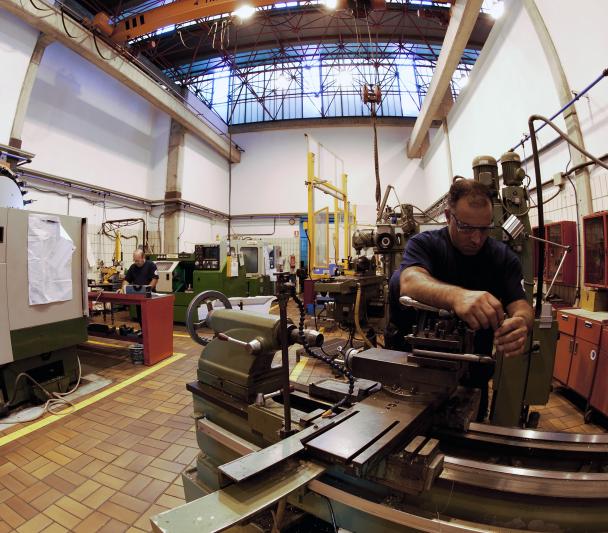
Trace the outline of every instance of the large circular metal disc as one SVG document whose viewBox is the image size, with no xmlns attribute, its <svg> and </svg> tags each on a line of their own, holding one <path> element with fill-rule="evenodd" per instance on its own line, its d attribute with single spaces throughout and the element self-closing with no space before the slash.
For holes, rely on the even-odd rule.
<svg viewBox="0 0 608 533">
<path fill-rule="evenodd" d="M 20 188 L 12 178 L 4 175 L 0 175 L 0 207 L 15 208 L 22 209 L 24 206 L 23 196 Z"/>
<path fill-rule="evenodd" d="M 206 318 L 200 318 L 199 308 L 204 304 L 207 306 L 207 313 L 213 310 L 213 301 L 220 301 L 226 309 L 232 309 L 232 305 L 226 296 L 221 292 L 212 290 L 208 290 L 201 293 L 194 297 L 190 303 L 186 312 L 186 327 L 192 339 L 205 347 L 211 340 L 200 336 L 197 331 L 198 329 L 206 326 Z"/>
</svg>

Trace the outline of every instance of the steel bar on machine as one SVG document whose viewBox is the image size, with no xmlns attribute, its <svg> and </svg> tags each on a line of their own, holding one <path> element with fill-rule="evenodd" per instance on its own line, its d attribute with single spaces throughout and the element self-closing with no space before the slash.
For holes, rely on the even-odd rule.
<svg viewBox="0 0 608 533">
<path fill-rule="evenodd" d="M 416 356 L 428 357 L 432 358 L 445 359 L 488 364 L 492 364 L 495 362 L 493 358 L 488 356 L 482 356 L 474 354 L 462 353 L 456 353 L 435 351 L 419 349 L 414 349 L 412 353 Z"/>
</svg>

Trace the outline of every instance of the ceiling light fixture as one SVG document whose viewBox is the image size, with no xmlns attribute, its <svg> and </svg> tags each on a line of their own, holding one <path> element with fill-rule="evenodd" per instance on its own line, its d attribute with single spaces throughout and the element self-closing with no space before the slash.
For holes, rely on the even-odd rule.
<svg viewBox="0 0 608 533">
<path fill-rule="evenodd" d="M 504 4 L 502 0 L 495 0 L 491 7 L 490 8 L 490 12 L 491 16 L 495 19 L 498 19 L 503 15 L 504 11 Z"/>
<path fill-rule="evenodd" d="M 241 19 L 244 20 L 250 18 L 255 12 L 255 8 L 249 5 L 242 5 L 231 14 L 237 16 Z"/>
</svg>

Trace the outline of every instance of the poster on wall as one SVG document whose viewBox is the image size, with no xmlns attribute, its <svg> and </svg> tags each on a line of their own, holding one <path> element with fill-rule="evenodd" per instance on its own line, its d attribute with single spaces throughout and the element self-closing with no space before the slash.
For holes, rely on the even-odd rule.
<svg viewBox="0 0 608 533">
<path fill-rule="evenodd" d="M 72 299 L 72 256 L 76 247 L 57 216 L 34 214 L 30 214 L 28 221 L 28 263 L 29 305 L 35 305 L 46 304 L 55 302 L 68 301 Z"/>
</svg>

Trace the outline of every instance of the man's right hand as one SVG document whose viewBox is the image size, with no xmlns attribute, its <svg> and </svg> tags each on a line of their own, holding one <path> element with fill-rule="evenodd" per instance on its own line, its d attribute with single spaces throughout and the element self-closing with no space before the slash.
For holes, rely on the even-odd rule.
<svg viewBox="0 0 608 533">
<path fill-rule="evenodd" d="M 463 289 L 456 297 L 453 307 L 454 312 L 474 330 L 491 328 L 496 331 L 504 317 L 504 311 L 501 303 L 491 294 L 485 291 L 472 291 Z"/>
<path fill-rule="evenodd" d="M 124 288 L 120 287 L 122 288 L 117 289 L 116 293 L 120 294 L 124 293 Z"/>
</svg>

